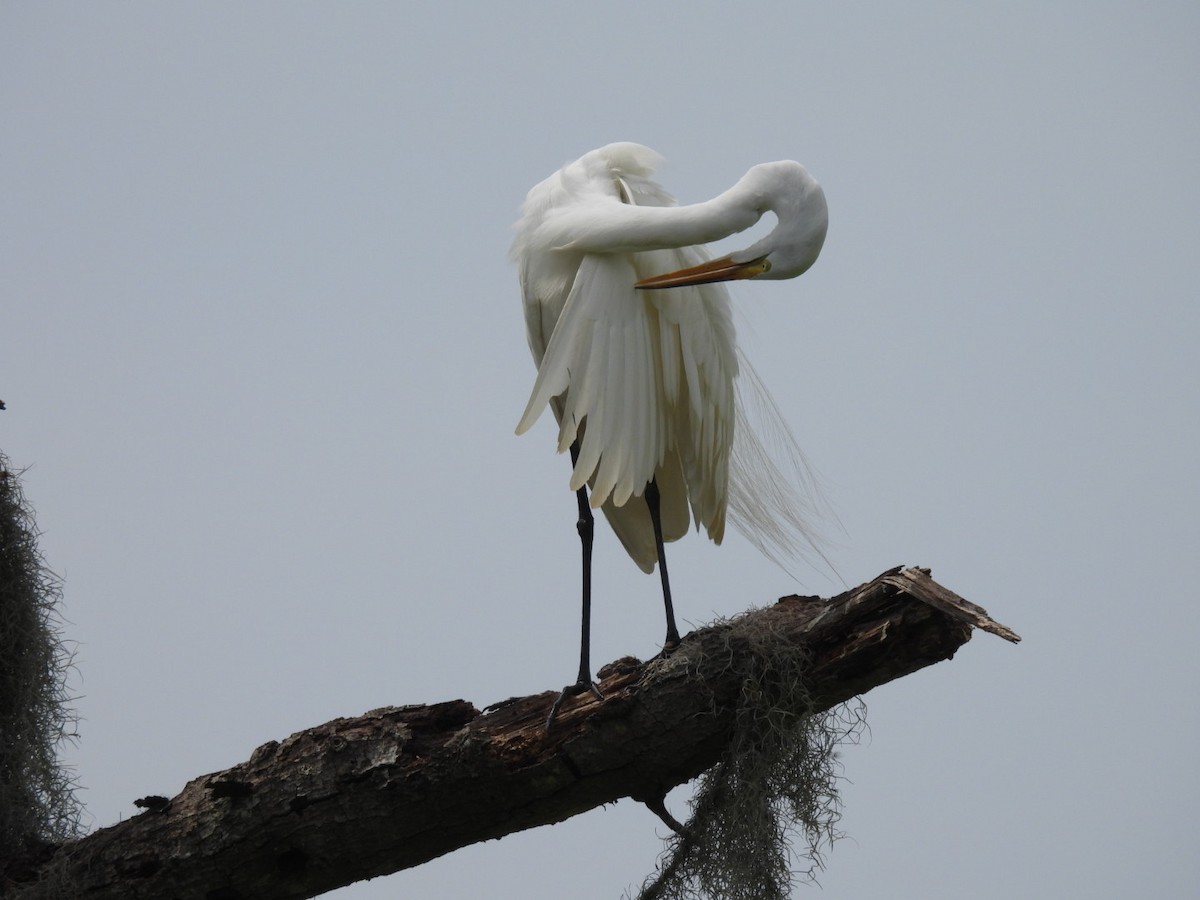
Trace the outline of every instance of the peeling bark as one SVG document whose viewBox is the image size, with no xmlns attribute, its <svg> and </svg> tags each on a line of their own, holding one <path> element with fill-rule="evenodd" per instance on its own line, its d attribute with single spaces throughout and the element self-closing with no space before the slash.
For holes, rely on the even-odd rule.
<svg viewBox="0 0 1200 900">
<path fill-rule="evenodd" d="M 136 802 L 145 812 L 78 841 L 0 866 L 0 897 L 77 897 L 131 900 L 297 900 L 422 863 L 469 844 L 558 821 L 623 797 L 652 801 L 718 762 L 729 735 L 740 685 L 729 656 L 744 651 L 731 637 L 730 622 L 697 629 L 669 657 L 646 662 L 620 658 L 599 671 L 603 702 L 585 693 L 567 701 L 549 733 L 544 722 L 557 691 L 507 700 L 481 711 L 466 701 L 384 708 L 326 723 L 259 747 L 244 764 L 194 779 L 174 798 L 148 797 Z M 830 600 L 792 595 L 767 608 L 746 613 L 808 653 L 813 711 L 824 710 L 896 678 L 952 656 L 976 627 L 1018 641 L 1019 637 L 932 580 L 925 569 L 896 569 Z"/>
</svg>

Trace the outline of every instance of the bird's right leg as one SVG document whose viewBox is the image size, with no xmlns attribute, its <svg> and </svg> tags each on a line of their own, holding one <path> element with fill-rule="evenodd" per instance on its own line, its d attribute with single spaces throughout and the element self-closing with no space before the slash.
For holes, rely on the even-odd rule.
<svg viewBox="0 0 1200 900">
<path fill-rule="evenodd" d="M 664 655 L 673 650 L 680 644 L 680 638 L 675 620 L 666 561 L 660 510 L 660 496 L 656 480 L 652 479 L 647 485 L 644 494 L 651 517 L 663 595 L 667 628 L 664 644 Z"/>
<path fill-rule="evenodd" d="M 605 699 L 591 679 L 590 666 L 591 575 L 592 553 L 594 530 L 594 519 L 588 499 L 586 485 L 577 490 L 578 517 L 576 528 L 581 540 L 582 552 L 582 611 L 580 665 L 576 682 L 564 688 L 550 710 L 546 724 L 547 731 L 551 727 L 564 700 L 568 697 L 589 691 L 601 700 Z M 571 445 L 570 452 L 573 465 L 577 462 L 580 450 L 577 440 Z"/>
</svg>

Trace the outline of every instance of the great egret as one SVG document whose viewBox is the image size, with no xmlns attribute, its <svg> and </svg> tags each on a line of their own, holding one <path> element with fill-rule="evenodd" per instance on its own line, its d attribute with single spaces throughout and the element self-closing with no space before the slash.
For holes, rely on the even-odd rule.
<svg viewBox="0 0 1200 900">
<path fill-rule="evenodd" d="M 769 554 L 790 546 L 789 527 L 809 542 L 798 499 L 746 424 L 734 386 L 740 368 L 756 384 L 752 371 L 738 355 L 725 280 L 784 279 L 801 275 L 816 261 L 826 236 L 828 213 L 822 188 L 797 161 L 756 164 L 730 189 L 708 201 L 682 207 L 650 177 L 661 157 L 638 143 L 616 143 L 591 151 L 529 190 L 511 253 L 519 265 L 528 340 L 539 373 L 516 431 L 524 434 L 550 404 L 559 423 L 558 452 L 570 451 L 573 468 L 570 486 L 577 494 L 583 561 L 581 654 L 577 681 L 563 690 L 549 715 L 551 725 L 564 698 L 587 691 L 601 695 L 591 680 L 589 653 L 593 508 L 601 508 L 629 555 L 647 574 L 659 565 L 667 623 L 666 650 L 679 644 L 663 547 L 687 533 L 690 513 L 716 544 L 722 541 L 727 515 Z M 778 216 L 776 228 L 749 248 L 714 260 L 702 245 L 751 227 L 768 211 Z M 790 435 L 764 393 L 762 409 L 791 448 Z"/>
</svg>

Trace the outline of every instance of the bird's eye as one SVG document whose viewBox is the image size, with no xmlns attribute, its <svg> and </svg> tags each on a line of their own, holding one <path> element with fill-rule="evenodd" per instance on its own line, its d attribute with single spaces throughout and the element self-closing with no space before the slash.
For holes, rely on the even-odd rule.
<svg viewBox="0 0 1200 900">
<path fill-rule="evenodd" d="M 762 262 L 762 270 L 764 273 L 770 270 L 772 266 L 771 260 L 764 258 Z"/>
</svg>

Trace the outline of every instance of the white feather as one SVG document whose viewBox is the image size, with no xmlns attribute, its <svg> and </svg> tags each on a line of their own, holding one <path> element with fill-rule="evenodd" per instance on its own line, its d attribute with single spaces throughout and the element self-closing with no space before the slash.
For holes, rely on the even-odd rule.
<svg viewBox="0 0 1200 900">
<path fill-rule="evenodd" d="M 710 258 L 702 244 L 750 226 L 767 208 L 777 211 L 789 254 L 795 254 L 795 215 L 785 220 L 784 201 L 799 192 L 810 198 L 803 237 L 811 258 L 785 264 L 807 268 L 824 238 L 824 200 L 816 183 L 795 163 L 756 166 L 736 187 L 710 202 L 681 208 L 650 176 L 660 157 L 637 144 L 613 144 L 587 154 L 531 189 L 523 208 L 512 253 L 519 262 L 528 338 L 539 371 L 516 433 L 525 433 L 550 404 L 559 423 L 558 452 L 578 442 L 581 450 L 569 483 L 573 491 L 590 484 L 592 505 L 602 509 L 629 554 L 644 571 L 652 571 L 657 558 L 647 504 L 639 501 L 652 478 L 660 490 L 665 541 L 679 539 L 689 528 L 689 512 L 715 542 L 721 543 L 727 517 L 772 559 L 791 557 L 801 545 L 814 545 L 807 518 L 814 507 L 798 489 L 812 486 L 794 462 L 802 459 L 774 404 L 743 360 L 743 390 L 735 394 L 739 363 L 728 292 L 720 282 L 653 291 L 637 291 L 635 281 L 665 272 L 694 266 Z M 738 393 L 750 395 L 772 438 L 766 444 L 752 432 Z M 773 451 L 789 461 L 783 467 L 771 461 Z M 780 199 L 769 191 L 778 182 Z"/>
</svg>

